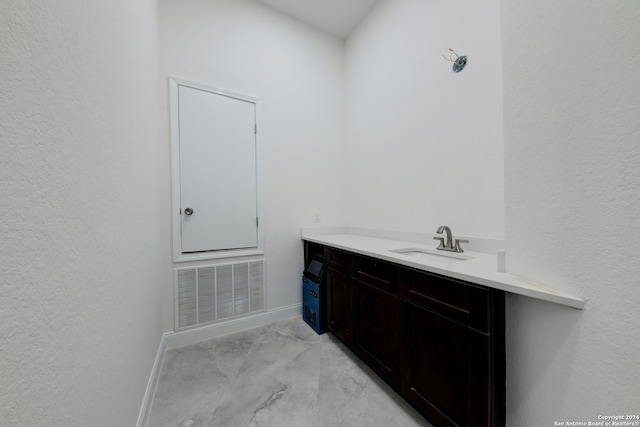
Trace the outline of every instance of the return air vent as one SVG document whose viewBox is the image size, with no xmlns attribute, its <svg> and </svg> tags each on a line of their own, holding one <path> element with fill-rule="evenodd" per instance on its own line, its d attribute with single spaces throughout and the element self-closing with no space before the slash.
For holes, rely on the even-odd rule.
<svg viewBox="0 0 640 427">
<path fill-rule="evenodd" d="M 214 322 L 263 311 L 265 307 L 264 276 L 264 260 L 174 269 L 175 305 L 176 314 L 175 319 L 176 330 Z"/>
</svg>

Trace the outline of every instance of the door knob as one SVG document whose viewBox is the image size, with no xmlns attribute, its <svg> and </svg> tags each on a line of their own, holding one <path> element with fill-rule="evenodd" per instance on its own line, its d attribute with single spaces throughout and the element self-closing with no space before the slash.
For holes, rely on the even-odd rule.
<svg viewBox="0 0 640 427">
<path fill-rule="evenodd" d="M 184 211 L 185 215 L 188 215 L 189 216 L 193 214 L 193 209 L 188 207 Z"/>
</svg>

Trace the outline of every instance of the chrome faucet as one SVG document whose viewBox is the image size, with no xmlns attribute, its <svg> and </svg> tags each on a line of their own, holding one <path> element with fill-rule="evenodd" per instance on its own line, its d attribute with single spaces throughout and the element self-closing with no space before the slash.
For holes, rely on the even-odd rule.
<svg viewBox="0 0 640 427">
<path fill-rule="evenodd" d="M 444 237 L 433 236 L 433 239 L 441 241 L 439 245 L 436 249 L 440 250 L 461 253 L 465 251 L 460 247 L 460 243 L 469 243 L 469 240 L 459 239 L 455 239 L 455 245 L 453 242 L 453 238 L 451 230 L 448 226 L 443 226 L 438 227 L 435 233 L 439 234 L 446 233 L 446 241 Z"/>
</svg>

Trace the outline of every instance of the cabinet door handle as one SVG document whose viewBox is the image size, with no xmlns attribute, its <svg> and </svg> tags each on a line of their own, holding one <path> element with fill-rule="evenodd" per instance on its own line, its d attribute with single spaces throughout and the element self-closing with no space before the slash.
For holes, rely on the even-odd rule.
<svg viewBox="0 0 640 427">
<path fill-rule="evenodd" d="M 189 207 L 184 210 L 185 215 L 189 216 L 193 214 L 193 212 L 194 212 L 192 208 Z"/>
</svg>

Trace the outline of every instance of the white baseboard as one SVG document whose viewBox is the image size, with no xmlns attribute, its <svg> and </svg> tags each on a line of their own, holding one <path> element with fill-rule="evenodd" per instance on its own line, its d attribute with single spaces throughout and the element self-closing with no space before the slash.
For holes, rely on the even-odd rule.
<svg viewBox="0 0 640 427">
<path fill-rule="evenodd" d="M 302 316 L 302 304 L 295 304 L 293 305 L 245 317 L 230 320 L 218 323 L 184 331 L 167 333 L 163 336 L 165 343 L 165 350 L 168 350 L 185 346 L 234 333 L 270 324 L 272 323 Z"/>
<path fill-rule="evenodd" d="M 159 378 L 161 367 L 164 359 L 166 338 L 167 334 L 165 332 L 161 338 L 153 365 L 147 385 L 136 425 L 136 427 L 146 427 L 148 423 L 148 420 L 155 392 Z"/>
</svg>

